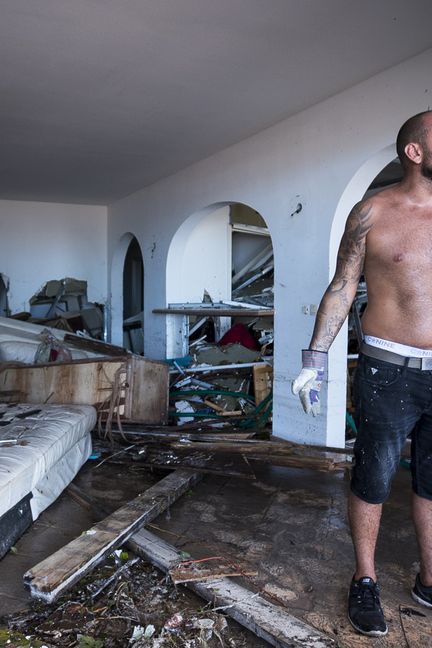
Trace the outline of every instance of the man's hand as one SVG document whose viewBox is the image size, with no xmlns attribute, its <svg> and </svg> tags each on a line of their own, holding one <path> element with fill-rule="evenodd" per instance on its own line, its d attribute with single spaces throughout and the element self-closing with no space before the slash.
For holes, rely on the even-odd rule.
<svg viewBox="0 0 432 648">
<path fill-rule="evenodd" d="M 320 400 L 319 396 L 322 382 L 327 368 L 327 353 L 313 350 L 302 350 L 302 360 L 303 368 L 299 375 L 292 383 L 292 391 L 294 395 L 298 394 L 305 413 L 312 413 L 313 416 L 317 416 L 320 411 Z"/>
</svg>

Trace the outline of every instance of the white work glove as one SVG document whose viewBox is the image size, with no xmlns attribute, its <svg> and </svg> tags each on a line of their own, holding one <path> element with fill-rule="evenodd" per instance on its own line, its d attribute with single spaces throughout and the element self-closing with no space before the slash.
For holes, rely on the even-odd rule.
<svg viewBox="0 0 432 648">
<path fill-rule="evenodd" d="M 292 383 L 292 391 L 294 395 L 299 395 L 301 403 L 306 414 L 312 413 L 313 416 L 317 416 L 320 412 L 320 392 L 321 386 L 327 367 L 327 353 L 313 350 L 302 350 L 302 361 L 303 367 L 299 375 Z"/>
</svg>

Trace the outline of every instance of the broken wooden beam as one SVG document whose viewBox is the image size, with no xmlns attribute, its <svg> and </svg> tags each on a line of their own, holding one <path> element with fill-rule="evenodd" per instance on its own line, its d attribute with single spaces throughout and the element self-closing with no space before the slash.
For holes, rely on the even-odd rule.
<svg viewBox="0 0 432 648">
<path fill-rule="evenodd" d="M 219 433 L 213 428 L 204 430 L 194 433 L 180 431 L 177 425 L 174 430 L 167 426 L 166 430 L 160 429 L 152 430 L 134 429 L 129 425 L 122 425 L 122 431 L 113 428 L 111 433 L 120 435 L 124 434 L 129 436 L 151 441 L 157 440 L 162 441 L 169 440 L 182 440 L 197 441 L 204 440 L 212 442 L 227 441 L 244 441 L 256 437 L 256 431 Z"/>
<path fill-rule="evenodd" d="M 311 626 L 291 615 L 286 609 L 269 602 L 258 594 L 242 586 L 228 578 L 221 578 L 204 582 L 190 582 L 185 585 L 203 598 L 224 611 L 228 615 L 276 648 L 335 648 L 336 644 L 333 639 L 324 635 Z M 144 528 L 130 537 L 129 544 L 134 552 L 148 560 L 163 571 L 167 572 L 181 562 L 181 552 Z"/>
<path fill-rule="evenodd" d="M 103 559 L 141 527 L 155 518 L 199 481 L 200 477 L 194 472 L 186 470 L 177 470 L 169 475 L 137 497 L 95 525 L 86 532 L 47 558 L 24 574 L 24 582 L 29 587 L 32 596 L 48 602 L 54 601 L 61 593 L 69 588 L 91 570 Z"/>
<path fill-rule="evenodd" d="M 187 443 L 187 440 L 179 443 L 174 442 L 169 445 L 177 449 L 188 447 L 196 449 L 226 452 L 226 451 L 235 452 L 243 454 L 280 454 L 289 455 L 296 453 L 299 455 L 316 456 L 320 456 L 324 454 L 329 454 L 352 455 L 352 449 L 297 444 L 289 441 L 280 442 L 265 440 L 248 439 L 244 440 L 240 439 L 235 443 L 230 443 L 228 438 L 218 442 L 208 442 L 207 436 L 203 436 L 196 440 L 192 439 L 193 443 Z"/>
<path fill-rule="evenodd" d="M 194 452 L 207 455 L 209 465 L 210 460 L 214 461 L 222 454 L 227 457 L 242 456 L 246 461 L 260 462 L 277 466 L 301 468 L 307 468 L 325 472 L 342 471 L 352 466 L 347 456 L 330 452 L 326 450 L 317 449 L 312 446 L 302 446 L 289 443 L 285 444 L 261 441 L 221 442 L 210 443 L 205 441 L 192 441 L 184 440 L 170 442 L 169 445 L 172 450 L 172 460 L 177 454 L 177 462 L 182 457 L 184 462 L 188 452 L 193 456 Z"/>
<path fill-rule="evenodd" d="M 169 308 L 153 309 L 152 313 L 156 314 L 171 315 L 199 316 L 218 317 L 245 317 L 249 318 L 260 317 L 268 317 L 270 318 L 274 316 L 274 310 L 269 308 L 261 308 L 257 307 L 253 309 L 240 307 L 234 308 L 227 307 L 223 308 L 214 308 L 203 306 L 204 307 L 186 308 Z"/>
<path fill-rule="evenodd" d="M 235 563 L 222 556 L 211 557 L 195 560 L 188 560 L 182 561 L 170 569 L 168 573 L 174 584 L 184 584 L 190 582 L 202 582 L 206 580 L 212 580 L 224 577 L 245 576 L 243 577 L 257 576 L 258 572 L 256 570 L 252 570 L 250 566 L 239 562 Z"/>
<path fill-rule="evenodd" d="M 224 454 L 220 453 L 216 455 L 194 451 L 193 448 L 184 452 L 180 450 L 176 451 L 164 449 L 154 450 L 148 446 L 147 451 L 139 461 L 140 465 L 164 469 L 183 468 L 188 470 L 211 474 L 250 479 L 255 481 L 256 477 L 247 458 L 239 454 L 230 457 L 229 453 Z"/>
</svg>

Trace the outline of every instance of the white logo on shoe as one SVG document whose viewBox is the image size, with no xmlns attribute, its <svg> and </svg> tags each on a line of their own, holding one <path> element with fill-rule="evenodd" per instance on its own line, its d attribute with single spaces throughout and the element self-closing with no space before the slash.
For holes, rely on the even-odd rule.
<svg viewBox="0 0 432 648">
<path fill-rule="evenodd" d="M 378 371 L 378 369 L 376 368 L 371 368 L 371 371 L 374 376 Z"/>
</svg>

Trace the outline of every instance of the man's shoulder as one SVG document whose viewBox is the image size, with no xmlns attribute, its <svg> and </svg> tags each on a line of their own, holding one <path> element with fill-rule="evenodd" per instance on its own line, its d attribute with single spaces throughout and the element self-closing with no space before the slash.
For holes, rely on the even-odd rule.
<svg viewBox="0 0 432 648">
<path fill-rule="evenodd" d="M 368 216 L 369 218 L 376 217 L 381 212 L 396 204 L 401 201 L 400 191 L 397 185 L 379 191 L 370 196 L 366 197 L 354 205 L 351 214 L 362 217 Z"/>
</svg>

